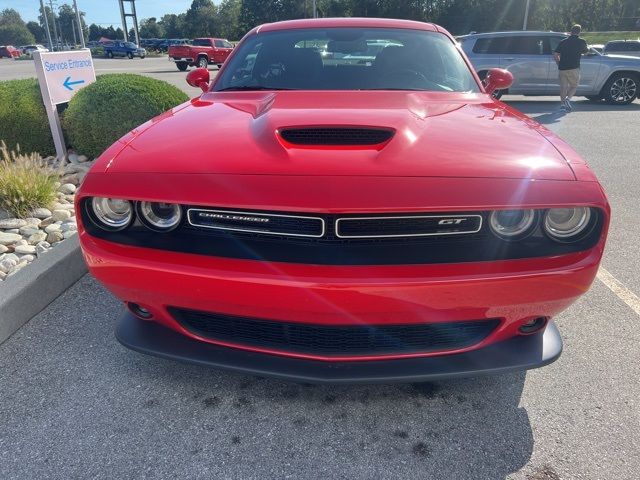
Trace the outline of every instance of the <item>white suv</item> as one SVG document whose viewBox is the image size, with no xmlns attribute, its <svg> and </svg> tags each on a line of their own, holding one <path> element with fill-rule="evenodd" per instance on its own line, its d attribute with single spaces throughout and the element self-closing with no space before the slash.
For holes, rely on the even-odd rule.
<svg viewBox="0 0 640 480">
<path fill-rule="evenodd" d="M 557 66 L 553 57 L 553 52 L 557 46 L 568 35 L 561 33 L 524 31 L 475 34 L 458 37 L 461 47 L 469 58 L 478 74 L 482 79 L 490 68 L 501 68 L 509 70 L 514 75 L 514 81 L 508 91 L 498 92 L 497 96 L 506 93 L 528 95 L 559 95 L 560 90 Z M 593 100 L 603 99 L 612 104 L 624 105 L 633 102 L 640 93 L 640 58 L 617 55 L 602 55 L 593 49 L 587 54 L 583 55 L 581 62 L 581 75 L 577 94 Z"/>
</svg>

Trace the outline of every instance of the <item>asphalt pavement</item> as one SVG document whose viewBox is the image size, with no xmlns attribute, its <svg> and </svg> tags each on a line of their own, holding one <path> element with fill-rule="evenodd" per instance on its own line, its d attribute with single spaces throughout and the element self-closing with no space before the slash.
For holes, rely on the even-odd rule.
<svg viewBox="0 0 640 480">
<path fill-rule="evenodd" d="M 616 282 L 615 292 L 599 279 L 577 303 L 556 319 L 566 345 L 562 357 L 550 366 L 529 372 L 462 380 L 409 385 L 335 386 L 296 385 L 147 357 L 120 347 L 112 333 L 123 306 L 87 275 L 0 347 L 0 478 L 281 478 L 516 479 L 539 480 L 576 479 L 637 479 L 640 471 L 640 315 L 631 308 L 640 293 L 640 182 L 640 101 L 623 108 L 577 100 L 574 113 L 560 115 L 556 99 L 508 97 L 504 100 L 557 132 L 588 160 L 607 191 L 613 208 L 613 221 L 603 267 Z M 141 73 L 167 79 L 183 88 L 184 73 L 154 66 L 165 59 L 97 60 L 98 72 L 124 64 L 145 66 Z M 0 79 L 6 78 L 5 62 L 0 62 Z"/>
</svg>

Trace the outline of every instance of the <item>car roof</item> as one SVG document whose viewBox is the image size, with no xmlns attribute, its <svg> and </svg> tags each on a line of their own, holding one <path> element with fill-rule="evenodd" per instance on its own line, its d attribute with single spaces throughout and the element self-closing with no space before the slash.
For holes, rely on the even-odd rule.
<svg viewBox="0 0 640 480">
<path fill-rule="evenodd" d="M 295 29 L 322 28 L 356 27 L 365 28 L 390 28 L 413 29 L 431 31 L 445 31 L 434 24 L 409 20 L 405 20 L 384 18 L 363 18 L 353 17 L 351 18 L 326 18 L 308 19 L 288 20 L 279 22 L 264 24 L 254 30 L 259 33 L 262 32 Z"/>
<path fill-rule="evenodd" d="M 613 40 L 607 42 L 607 45 L 620 44 L 624 44 L 628 43 L 635 44 L 640 44 L 640 40 Z"/>
</svg>

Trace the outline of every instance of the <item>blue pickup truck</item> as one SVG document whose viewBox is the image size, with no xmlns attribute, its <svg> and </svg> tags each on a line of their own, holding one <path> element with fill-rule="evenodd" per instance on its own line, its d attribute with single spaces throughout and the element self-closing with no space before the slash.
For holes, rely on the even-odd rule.
<svg viewBox="0 0 640 480">
<path fill-rule="evenodd" d="M 146 54 L 146 50 L 137 46 L 137 45 L 132 42 L 115 41 L 104 45 L 104 55 L 109 58 L 120 57 L 127 57 L 131 59 L 135 57 L 145 58 Z"/>
</svg>

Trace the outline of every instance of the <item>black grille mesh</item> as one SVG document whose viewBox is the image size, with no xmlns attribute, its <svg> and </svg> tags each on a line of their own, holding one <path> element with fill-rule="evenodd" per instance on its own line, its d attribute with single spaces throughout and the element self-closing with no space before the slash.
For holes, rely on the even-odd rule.
<svg viewBox="0 0 640 480">
<path fill-rule="evenodd" d="M 380 355 L 415 353 L 450 350 L 468 347 L 478 343 L 488 336 L 499 325 L 499 320 L 495 319 L 440 323 L 373 326 L 367 325 L 328 326 L 267 320 L 241 317 L 175 308 L 168 309 L 181 325 L 193 333 L 204 338 L 254 347 L 269 348 L 286 352 L 335 356 Z"/>
<path fill-rule="evenodd" d="M 373 145 L 382 143 L 390 139 L 393 135 L 393 131 L 385 129 L 363 128 L 341 128 L 319 127 L 317 128 L 291 128 L 282 130 L 280 133 L 283 139 L 292 144 L 301 145 Z"/>
</svg>

